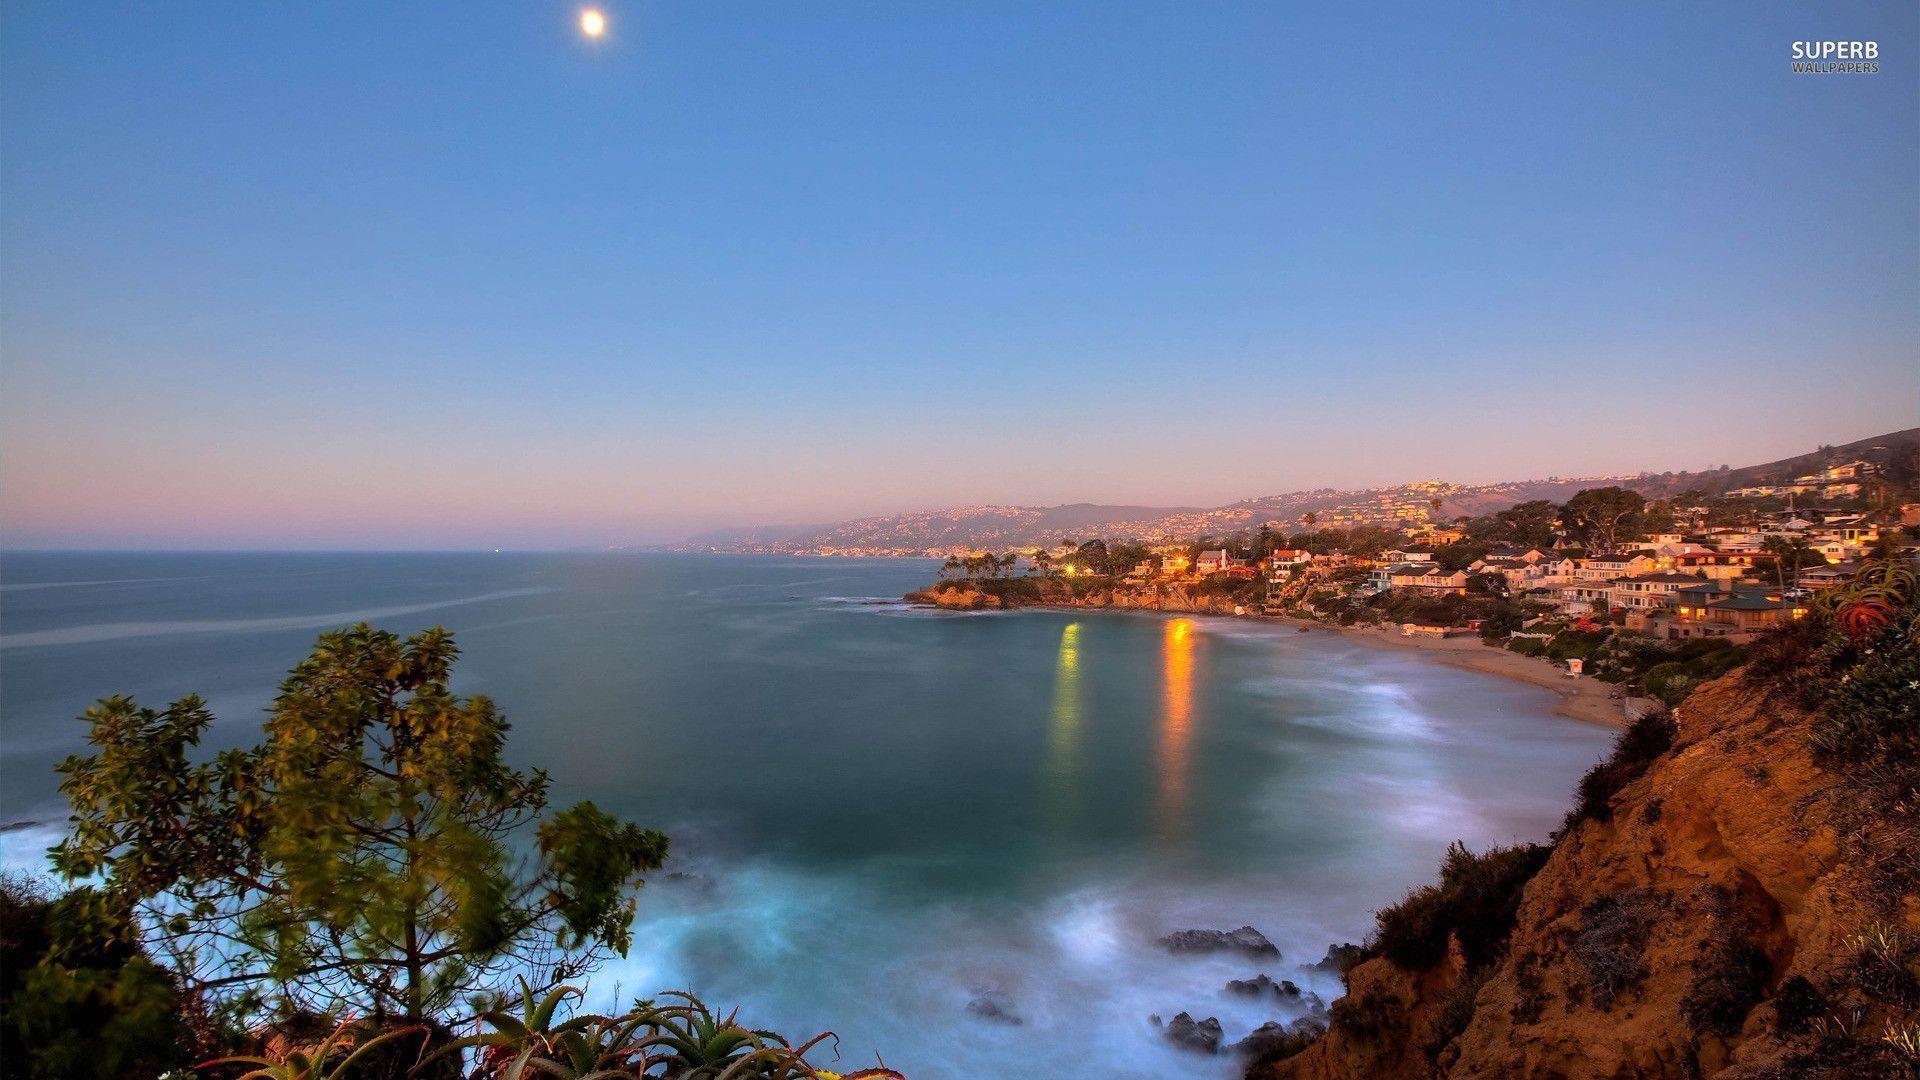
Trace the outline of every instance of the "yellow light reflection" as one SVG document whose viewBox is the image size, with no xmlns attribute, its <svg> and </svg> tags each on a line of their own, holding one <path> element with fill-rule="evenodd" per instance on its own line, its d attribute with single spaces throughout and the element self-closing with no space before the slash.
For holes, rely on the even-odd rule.
<svg viewBox="0 0 1920 1080">
<path fill-rule="evenodd" d="M 1049 721 L 1047 763 L 1048 804 L 1056 823 L 1069 814 L 1074 795 L 1078 737 L 1081 720 L 1081 695 L 1079 642 L 1081 626 L 1077 621 L 1064 626 L 1057 654 L 1055 684 Z"/>
<path fill-rule="evenodd" d="M 1165 625 L 1163 651 L 1163 702 L 1158 769 L 1160 833 L 1164 838 L 1178 833 L 1184 824 L 1188 782 L 1188 747 L 1192 715 L 1193 621 L 1183 618 L 1168 621 Z"/>
</svg>

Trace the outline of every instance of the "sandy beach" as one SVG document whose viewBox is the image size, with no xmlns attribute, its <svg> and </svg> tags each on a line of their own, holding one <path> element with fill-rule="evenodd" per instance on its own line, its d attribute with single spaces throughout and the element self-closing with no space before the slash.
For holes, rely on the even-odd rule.
<svg viewBox="0 0 1920 1080">
<path fill-rule="evenodd" d="M 1377 645 L 1416 650 L 1430 655 L 1436 662 L 1497 676 L 1524 681 L 1553 691 L 1561 699 L 1554 712 L 1573 719 L 1619 728 L 1625 725 L 1623 702 L 1614 696 L 1618 687 L 1592 678 L 1574 676 L 1546 660 L 1488 646 L 1472 635 L 1443 638 L 1403 636 L 1398 627 L 1343 627 L 1289 618 L 1274 618 L 1319 632 L 1328 632 Z"/>
</svg>

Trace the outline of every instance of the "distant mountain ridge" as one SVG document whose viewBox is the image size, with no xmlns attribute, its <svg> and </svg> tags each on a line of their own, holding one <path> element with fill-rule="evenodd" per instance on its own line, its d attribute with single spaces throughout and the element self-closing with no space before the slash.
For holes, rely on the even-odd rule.
<svg viewBox="0 0 1920 1080">
<path fill-rule="evenodd" d="M 1920 473 L 1920 426 L 1757 465 L 1704 471 L 1539 479 L 1467 486 L 1434 480 L 1355 490 L 1323 488 L 1258 497 L 1218 507 L 1163 507 L 1080 503 L 1046 507 L 988 505 L 947 508 L 866 518 L 821 526 L 770 526 L 716 530 L 692 538 L 682 549 L 703 551 L 899 555 L 931 555 L 970 550 L 1001 550 L 1103 536 L 1166 542 L 1249 531 L 1268 523 L 1283 529 L 1302 529 L 1309 513 L 1319 527 L 1404 523 L 1487 514 L 1529 500 L 1563 501 L 1584 488 L 1619 484 L 1656 499 L 1694 490 L 1712 497 L 1737 488 L 1785 481 L 1832 464 L 1864 459 L 1906 480 Z"/>
</svg>

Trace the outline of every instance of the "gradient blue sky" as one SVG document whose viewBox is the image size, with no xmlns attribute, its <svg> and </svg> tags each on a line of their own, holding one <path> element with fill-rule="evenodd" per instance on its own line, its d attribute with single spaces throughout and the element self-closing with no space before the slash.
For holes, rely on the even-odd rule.
<svg viewBox="0 0 1920 1080">
<path fill-rule="evenodd" d="M 1425 3 L 1308 14 L 1273 5 L 606 4 L 609 38 L 582 41 L 573 3 L 105 4 L 11 0 L 0 13 L 0 527 L 9 546 L 479 547 L 635 543 L 721 524 L 812 521 L 952 504 L 1090 501 L 1207 504 L 1291 489 L 1440 477 L 1465 481 L 1742 464 L 1913 425 L 1920 410 L 1920 9 L 1913 5 L 1545 5 L 1535 13 Z M 1877 39 L 1879 75 L 1812 77 L 1789 73 L 1792 40 Z"/>
</svg>

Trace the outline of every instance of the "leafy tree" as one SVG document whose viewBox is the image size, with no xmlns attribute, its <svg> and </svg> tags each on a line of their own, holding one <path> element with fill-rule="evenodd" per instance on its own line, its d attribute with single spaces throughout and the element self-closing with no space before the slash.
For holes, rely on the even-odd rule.
<svg viewBox="0 0 1920 1080">
<path fill-rule="evenodd" d="M 586 801 L 539 820 L 548 805 L 548 776 L 509 769 L 501 755 L 509 725 L 487 697 L 454 697 L 448 686 L 458 651 L 450 633 L 438 627 L 406 639 L 362 625 L 324 635 L 279 688 L 261 745 L 196 763 L 189 756 L 214 718 L 195 695 L 156 712 L 125 697 L 106 698 L 86 712 L 95 753 L 62 763 L 74 831 L 52 852 L 55 869 L 72 879 L 100 875 L 100 911 L 118 933 L 168 961 L 186 985 L 240 1016 L 256 1013 L 273 993 L 286 1008 L 414 1019 L 440 1015 L 463 996 L 498 990 L 510 972 L 530 972 L 544 986 L 591 968 L 604 949 L 627 950 L 638 874 L 661 866 L 669 845 L 662 833 L 621 822 Z M 532 850 L 514 851 L 531 824 Z"/>
<path fill-rule="evenodd" d="M 1087 572 L 1098 574 L 1105 574 L 1110 572 L 1108 547 L 1104 541 L 1096 538 L 1085 542 L 1079 545 L 1072 559 Z"/>
<path fill-rule="evenodd" d="M 1128 571 L 1142 562 L 1150 561 L 1154 555 L 1146 546 L 1135 543 L 1116 541 L 1109 549 L 1108 555 L 1113 574 L 1119 574 Z"/>
<path fill-rule="evenodd" d="M 1582 490 L 1563 506 L 1562 514 L 1567 523 L 1579 531 L 1590 548 L 1597 545 L 1609 552 L 1614 551 L 1618 535 L 1624 530 L 1630 533 L 1638 526 L 1646 501 L 1639 493 L 1616 486 Z"/>
<path fill-rule="evenodd" d="M 1500 511 L 1492 515 L 1499 526 L 1492 538 L 1538 548 L 1545 550 L 1553 541 L 1554 527 L 1561 514 L 1560 506 L 1548 500 L 1529 500 Z"/>
<path fill-rule="evenodd" d="M 1489 549 L 1487 544 L 1468 541 L 1439 546 L 1434 553 L 1434 561 L 1441 569 L 1450 573 L 1457 570 L 1465 570 L 1473 563 L 1485 557 Z"/>
</svg>

